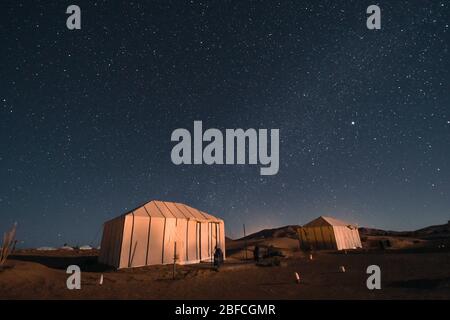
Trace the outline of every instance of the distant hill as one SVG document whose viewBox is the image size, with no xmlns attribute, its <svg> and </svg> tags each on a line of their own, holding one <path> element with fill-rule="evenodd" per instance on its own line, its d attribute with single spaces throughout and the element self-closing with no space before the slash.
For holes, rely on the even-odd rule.
<svg viewBox="0 0 450 320">
<path fill-rule="evenodd" d="M 296 231 L 299 226 L 297 225 L 289 225 L 287 226 L 270 229 L 264 229 L 255 233 L 249 235 L 236 240 L 258 240 L 276 238 L 290 238 L 297 239 L 297 231 Z"/>
<path fill-rule="evenodd" d="M 361 237 L 368 236 L 402 237 L 408 237 L 427 240 L 437 239 L 450 238 L 450 225 L 448 222 L 447 224 L 431 226 L 413 231 L 388 231 L 379 229 L 363 227 L 359 228 L 359 230 Z M 290 225 L 271 229 L 265 229 L 236 240 L 234 241 L 243 240 L 259 240 L 279 238 L 286 238 L 297 239 L 297 235 L 296 231 L 299 226 L 297 225 Z"/>
<path fill-rule="evenodd" d="M 409 231 L 392 231 L 372 228 L 362 227 L 358 228 L 358 229 L 361 236 L 404 236 L 412 232 Z"/>
<path fill-rule="evenodd" d="M 359 228 L 362 244 L 364 248 L 378 248 L 380 245 L 380 241 L 389 241 L 390 247 L 395 249 L 414 248 L 429 246 L 438 246 L 447 243 L 446 246 L 450 246 L 450 224 L 431 226 L 414 231 L 389 231 L 365 227 Z M 297 233 L 298 225 L 289 225 L 282 227 L 262 230 L 251 234 L 239 239 L 234 239 L 226 238 L 226 245 L 227 257 L 234 258 L 251 257 L 254 245 L 265 246 L 272 246 L 280 250 L 287 256 L 291 254 L 297 250 L 299 245 Z M 248 250 L 246 254 L 245 247 Z"/>
<path fill-rule="evenodd" d="M 380 236 L 403 237 L 408 237 L 421 239 L 425 240 L 442 239 L 450 238 L 450 223 L 441 225 L 436 225 L 427 227 L 413 231 L 405 231 L 401 232 L 393 231 L 387 231 L 378 229 L 366 228 L 359 228 L 360 236 Z"/>
<path fill-rule="evenodd" d="M 428 227 L 415 231 L 415 236 L 419 236 L 425 239 L 429 239 L 446 238 L 450 237 L 450 221 L 449 223 L 442 225 L 437 225 Z"/>
<path fill-rule="evenodd" d="M 226 237 L 226 250 L 227 258 L 236 258 L 240 259 L 244 257 L 252 257 L 254 245 L 257 245 L 261 247 L 265 247 L 272 246 L 281 251 L 284 255 L 289 256 L 297 249 L 299 244 L 296 232 L 297 226 L 287 226 L 283 227 L 270 229 L 265 229 L 242 238 L 234 240 Z"/>
</svg>

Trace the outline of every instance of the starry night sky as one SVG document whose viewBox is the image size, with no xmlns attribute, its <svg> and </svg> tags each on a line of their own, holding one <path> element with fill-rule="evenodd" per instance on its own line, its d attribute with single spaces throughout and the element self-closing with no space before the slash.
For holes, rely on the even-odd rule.
<svg viewBox="0 0 450 320">
<path fill-rule="evenodd" d="M 103 222 L 147 201 L 155 199 L 182 202 L 224 218 L 229 237 L 242 237 L 242 223 L 250 233 L 267 227 L 306 223 L 319 215 L 329 215 L 365 226 L 399 230 L 413 229 L 446 222 L 450 217 L 450 1 L 378 1 L 382 11 L 382 29 L 374 32 L 366 28 L 366 9 L 373 1 L 141 1 L 32 1 L 2 0 L 0 8 L 0 232 L 18 221 L 18 238 L 22 246 L 99 244 Z M 185 127 L 192 132 L 194 120 L 202 120 L 204 128 L 280 128 L 280 172 L 273 176 L 261 176 L 256 165 L 176 166 L 170 160 L 172 130 Z M 66 28 L 66 9 L 71 3 L 81 6 L 82 30 L 72 32 Z"/>
</svg>

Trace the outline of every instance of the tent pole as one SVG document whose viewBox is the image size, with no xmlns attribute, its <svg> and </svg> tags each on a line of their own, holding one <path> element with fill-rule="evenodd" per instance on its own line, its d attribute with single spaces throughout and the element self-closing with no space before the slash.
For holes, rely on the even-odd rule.
<svg viewBox="0 0 450 320">
<path fill-rule="evenodd" d="M 247 256 L 247 244 L 246 233 L 245 224 L 243 224 L 244 239 L 245 255 L 245 259 L 246 261 L 248 257 Z"/>
<path fill-rule="evenodd" d="M 175 279 L 176 267 L 177 253 L 176 255 L 177 244 L 175 240 L 174 245 L 174 251 L 173 266 L 173 280 Z"/>
</svg>

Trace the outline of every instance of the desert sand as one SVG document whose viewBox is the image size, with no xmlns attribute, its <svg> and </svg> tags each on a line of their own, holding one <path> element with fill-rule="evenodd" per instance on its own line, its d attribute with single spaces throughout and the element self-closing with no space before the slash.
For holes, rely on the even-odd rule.
<svg viewBox="0 0 450 320">
<path fill-rule="evenodd" d="M 434 241 L 423 241 L 391 237 L 394 247 L 386 250 L 374 248 L 343 252 L 331 251 L 313 252 L 313 260 L 309 260 L 309 253 L 298 251 L 298 243 L 287 229 L 262 235 L 256 235 L 235 241 L 227 239 L 227 262 L 217 271 L 208 263 L 176 267 L 176 278 L 172 279 L 172 265 L 142 267 L 115 271 L 97 263 L 98 250 L 59 250 L 53 251 L 21 250 L 11 256 L 5 269 L 0 272 L 0 299 L 450 299 L 450 247 Z M 278 263 L 255 264 L 251 259 L 254 244 L 275 246 L 285 257 L 275 259 Z M 73 264 L 80 266 L 82 273 L 81 290 L 68 290 L 66 286 L 66 267 Z M 382 289 L 370 291 L 366 286 L 366 267 L 373 264 L 380 265 Z M 372 235 L 364 237 L 366 248 L 380 236 Z M 300 284 L 295 282 L 295 272 L 300 274 Z M 339 272 L 340 265 L 345 267 L 346 273 Z M 245 244 L 249 250 L 245 261 Z M 103 284 L 98 284 L 102 274 L 104 279 Z"/>
</svg>

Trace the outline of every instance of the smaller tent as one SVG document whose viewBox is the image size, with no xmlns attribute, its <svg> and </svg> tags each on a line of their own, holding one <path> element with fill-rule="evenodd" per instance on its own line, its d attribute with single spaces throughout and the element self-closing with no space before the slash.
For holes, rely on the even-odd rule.
<svg viewBox="0 0 450 320">
<path fill-rule="evenodd" d="M 362 247 L 360 238 L 357 226 L 334 218 L 321 216 L 320 217 L 299 228 L 298 231 L 300 243 L 302 249 L 312 249 L 319 250 L 324 249 L 335 250 L 354 249 Z"/>
</svg>

